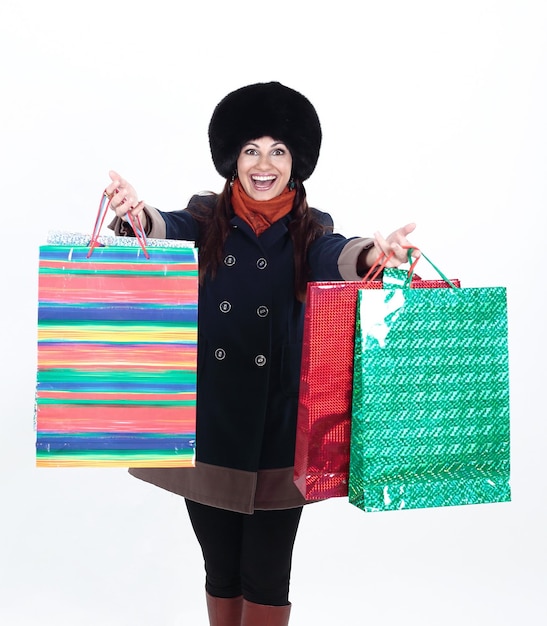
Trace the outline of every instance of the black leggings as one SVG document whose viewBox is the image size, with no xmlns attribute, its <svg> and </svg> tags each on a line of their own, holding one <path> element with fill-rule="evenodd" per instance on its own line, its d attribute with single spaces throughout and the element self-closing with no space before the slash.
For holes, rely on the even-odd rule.
<svg viewBox="0 0 547 626">
<path fill-rule="evenodd" d="M 259 604 L 282 606 L 288 604 L 289 584 L 293 547 L 303 507 L 283 510 L 257 511 L 250 515 L 220 509 L 185 500 L 192 525 L 203 552 L 206 574 L 206 591 L 213 596 L 227 598 L 243 595 L 246 600 Z"/>
</svg>

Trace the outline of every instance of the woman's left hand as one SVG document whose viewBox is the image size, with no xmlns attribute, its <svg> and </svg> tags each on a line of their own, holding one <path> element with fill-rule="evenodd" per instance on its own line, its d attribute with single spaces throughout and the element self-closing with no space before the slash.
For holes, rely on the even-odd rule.
<svg viewBox="0 0 547 626">
<path fill-rule="evenodd" d="M 414 231 L 416 227 L 416 223 L 410 223 L 393 232 L 385 238 L 378 232 L 374 233 L 374 247 L 369 250 L 367 257 L 367 264 L 369 268 L 377 262 L 382 262 L 383 259 L 377 260 L 380 255 L 388 256 L 393 253 L 393 254 L 385 264 L 385 267 L 396 267 L 408 261 L 408 248 L 412 248 L 412 257 L 417 259 L 420 255 L 419 249 L 408 240 L 406 236 Z"/>
</svg>

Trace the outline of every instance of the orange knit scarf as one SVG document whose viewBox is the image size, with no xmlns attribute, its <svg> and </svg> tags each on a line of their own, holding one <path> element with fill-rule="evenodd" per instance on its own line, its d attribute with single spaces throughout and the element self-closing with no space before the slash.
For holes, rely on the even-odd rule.
<svg viewBox="0 0 547 626">
<path fill-rule="evenodd" d="M 253 199 L 247 195 L 238 179 L 235 179 L 232 189 L 232 203 L 235 214 L 249 224 L 258 237 L 263 232 L 272 224 L 286 215 L 292 210 L 295 194 L 295 190 L 289 190 L 287 186 L 281 194 L 272 199 L 263 201 L 258 201 Z"/>
</svg>

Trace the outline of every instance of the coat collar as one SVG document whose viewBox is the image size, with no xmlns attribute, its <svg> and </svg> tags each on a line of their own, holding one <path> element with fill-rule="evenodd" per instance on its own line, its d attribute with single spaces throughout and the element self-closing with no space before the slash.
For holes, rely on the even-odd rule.
<svg viewBox="0 0 547 626">
<path fill-rule="evenodd" d="M 290 215 L 285 216 L 273 224 L 258 237 L 256 235 L 250 226 L 242 219 L 235 215 L 230 220 L 230 224 L 251 239 L 261 245 L 268 247 L 276 242 L 288 233 L 288 224 L 291 219 Z"/>
</svg>

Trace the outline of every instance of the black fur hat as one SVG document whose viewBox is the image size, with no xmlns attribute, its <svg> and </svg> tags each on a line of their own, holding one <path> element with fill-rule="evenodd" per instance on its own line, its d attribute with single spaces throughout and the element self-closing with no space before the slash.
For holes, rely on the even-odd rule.
<svg viewBox="0 0 547 626">
<path fill-rule="evenodd" d="M 312 174 L 318 159 L 322 136 L 319 119 L 312 103 L 300 93 L 277 82 L 271 82 L 248 85 L 230 93 L 216 106 L 209 125 L 209 142 L 214 165 L 223 178 L 229 178 L 233 175 L 241 149 L 246 142 L 265 136 L 269 136 L 286 144 L 291 154 L 293 161 L 292 174 L 294 178 L 304 181 Z"/>
</svg>

